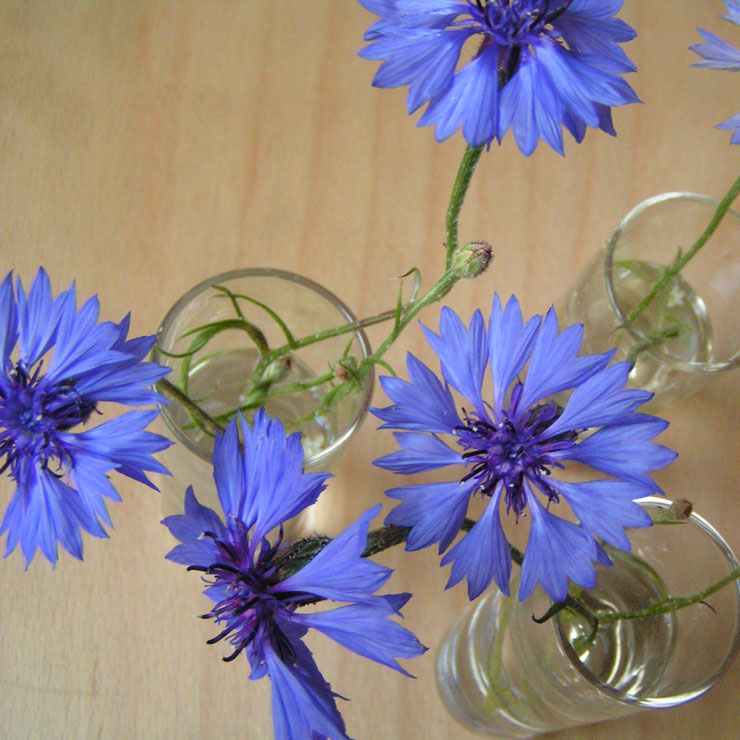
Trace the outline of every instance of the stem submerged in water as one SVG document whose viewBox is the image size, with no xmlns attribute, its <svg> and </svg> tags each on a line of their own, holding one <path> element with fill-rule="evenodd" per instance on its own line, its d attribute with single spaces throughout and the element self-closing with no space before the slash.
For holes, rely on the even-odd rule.
<svg viewBox="0 0 740 740">
<path fill-rule="evenodd" d="M 195 403 L 176 386 L 166 379 L 160 379 L 155 386 L 156 390 L 170 402 L 180 404 L 186 411 L 195 425 L 207 434 L 214 436 L 224 433 L 225 429 L 216 421 Z"/>
<path fill-rule="evenodd" d="M 345 371 L 335 372 L 342 367 L 342 360 L 332 366 L 335 371 L 317 376 L 328 383 L 338 380 L 326 393 L 316 409 L 295 422 L 294 428 L 298 428 L 320 414 L 325 414 L 343 398 L 361 388 L 364 380 L 377 363 L 393 371 L 382 358 L 408 324 L 427 306 L 444 298 L 460 277 L 452 270 L 452 259 L 458 248 L 458 219 L 477 163 L 484 147 L 468 147 L 463 155 L 452 190 L 446 216 L 447 256 L 444 274 L 425 292 L 417 297 L 420 279 L 419 271 L 414 268 L 415 284 L 410 300 L 403 304 L 400 295 L 396 308 L 364 319 L 348 323 L 296 339 L 279 316 L 267 306 L 247 296 L 231 293 L 225 286 L 213 286 L 231 301 L 237 316 L 234 320 L 222 322 L 224 329 L 237 327 L 247 330 L 261 353 L 242 395 L 247 403 L 213 419 L 188 397 L 187 378 L 193 354 L 206 344 L 219 329 L 218 325 L 205 325 L 194 339 L 189 350 L 182 355 L 183 360 L 178 387 L 167 381 L 162 381 L 160 390 L 170 401 L 182 404 L 194 425 L 211 436 L 224 432 L 220 421 L 225 422 L 240 410 L 245 411 L 258 407 L 275 394 L 286 395 L 285 389 L 274 390 L 272 381 L 266 378 L 274 364 L 295 351 L 322 341 L 358 331 L 362 328 L 393 319 L 393 326 L 386 337 L 372 354 L 356 364 L 351 373 Z M 249 330 L 257 328 L 245 321 L 238 300 L 249 301 L 264 310 L 280 327 L 287 341 L 281 347 L 269 348 L 261 335 Z M 298 390 L 305 390 L 306 382 Z"/>
</svg>

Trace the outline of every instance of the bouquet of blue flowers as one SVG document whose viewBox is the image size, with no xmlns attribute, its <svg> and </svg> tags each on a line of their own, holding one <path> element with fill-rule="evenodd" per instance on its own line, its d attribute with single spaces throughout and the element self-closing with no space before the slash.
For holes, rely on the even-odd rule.
<svg viewBox="0 0 740 740">
<path fill-rule="evenodd" d="M 517 598 L 524 601 L 539 584 L 555 605 L 593 618 L 578 594 L 596 584 L 595 564 L 610 565 L 609 548 L 630 549 L 626 529 L 653 524 L 636 499 L 662 492 L 650 475 L 675 459 L 675 453 L 654 441 L 668 423 L 641 410 L 652 394 L 626 387 L 631 363 L 613 361 L 613 353 L 581 354 L 583 326 L 559 327 L 555 310 L 525 319 L 516 297 L 492 296 L 487 316 L 478 310 L 468 321 L 442 307 L 437 328 L 421 327 L 442 368 L 438 374 L 409 352 L 405 380 L 394 373 L 382 356 L 424 308 L 443 299 L 459 280 L 480 276 L 492 259 L 492 247 L 485 241 L 460 243 L 457 221 L 480 156 L 510 132 L 526 157 L 543 141 L 562 155 L 564 130 L 580 143 L 590 127 L 615 135 L 610 108 L 639 101 L 623 76 L 635 69 L 622 48 L 636 33 L 617 17 L 623 0 L 358 0 L 378 18 L 367 30 L 361 57 L 382 62 L 372 84 L 382 88 L 408 86 L 408 113 L 426 106 L 417 123 L 434 126 L 438 142 L 460 131 L 467 144 L 453 185 L 446 220 L 446 252 L 442 276 L 424 292 L 416 271 L 413 295 L 383 315 L 393 326 L 373 354 L 361 363 L 335 362 L 337 382 L 347 394 L 376 365 L 392 372 L 379 380 L 390 404 L 371 411 L 395 437 L 399 449 L 374 461 L 380 468 L 401 475 L 440 471 L 433 481 L 389 488 L 385 495 L 397 502 L 379 529 L 369 529 L 382 506 L 376 505 L 334 539 L 318 535 L 291 541 L 284 525 L 317 501 L 331 475 L 305 471 L 301 438 L 259 407 L 270 393 L 272 364 L 265 361 L 252 385 L 262 393 L 250 409 L 235 408 L 227 424 L 212 418 L 167 375 L 168 369 L 146 359 L 156 339 L 152 336 L 128 338 L 129 318 L 101 323 L 95 296 L 78 308 L 74 286 L 55 296 L 42 268 L 28 290 L 10 273 L 0 285 L 0 462 L 17 487 L 0 526 L 7 535 L 6 556 L 19 545 L 28 565 L 38 550 L 54 565 L 59 546 L 82 559 L 82 531 L 102 538 L 111 524 L 104 499 L 121 500 L 108 476 L 114 471 L 153 487 L 147 473 L 168 473 L 153 455 L 171 444 L 165 437 L 145 430 L 158 412 L 135 409 L 90 428 L 99 405 L 112 402 L 131 408 L 179 402 L 214 440 L 213 475 L 221 511 L 203 506 L 192 487 L 185 492 L 184 511 L 163 521 L 178 543 L 166 557 L 202 574 L 211 608 L 203 615 L 219 628 L 209 643 L 228 642 L 227 663 L 245 654 L 253 679 L 270 677 L 276 739 L 348 738 L 333 692 L 303 639 L 313 628 L 353 652 L 408 675 L 397 659 L 419 657 L 427 649 L 398 619 L 410 593 L 381 593 L 392 571 L 370 560 L 376 552 L 403 543 L 408 551 L 437 545 L 443 566 L 451 565 L 448 588 L 466 580 L 469 600 L 495 585 L 508 596 L 514 566 L 521 569 Z M 705 43 L 693 47 L 707 67 L 740 70 L 740 52 L 704 30 Z M 529 522 L 527 546 L 521 551 L 509 541 L 502 521 Z M 585 466 L 587 479 L 576 481 L 561 473 L 570 462 Z M 726 0 L 726 19 L 740 26 L 740 3 Z M 740 143 L 740 113 L 721 124 Z M 203 344 L 226 326 L 203 327 Z M 345 331 L 330 327 L 311 342 Z M 676 605 L 660 604 L 653 613 L 665 613 Z M 727 207 L 740 189 L 740 180 L 728 196 Z"/>
</svg>

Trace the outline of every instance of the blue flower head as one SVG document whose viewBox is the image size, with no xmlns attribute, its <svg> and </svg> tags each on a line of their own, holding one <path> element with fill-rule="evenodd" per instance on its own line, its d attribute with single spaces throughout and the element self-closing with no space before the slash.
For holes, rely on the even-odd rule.
<svg viewBox="0 0 740 740">
<path fill-rule="evenodd" d="M 704 39 L 705 43 L 691 45 L 690 49 L 703 57 L 703 61 L 697 62 L 692 66 L 714 69 L 722 69 L 730 71 L 740 71 L 740 50 L 710 32 L 703 29 L 697 29 Z M 733 132 L 731 139 L 731 144 L 740 144 L 740 112 L 717 125 L 716 128 Z M 740 2 L 736 0 L 723 0 L 727 13 L 721 18 L 740 26 Z"/>
<path fill-rule="evenodd" d="M 380 510 L 380 505 L 365 513 L 359 520 L 330 542 L 298 570 L 289 574 L 285 567 L 294 562 L 298 552 L 283 540 L 282 524 L 316 501 L 330 474 L 303 472 L 303 454 L 299 433 L 286 437 L 283 426 L 259 409 L 250 428 L 241 416 L 232 420 L 224 435 L 216 439 L 214 450 L 214 477 L 224 518 L 198 503 L 191 487 L 186 493 L 185 514 L 166 518 L 163 522 L 180 542 L 166 557 L 203 573 L 208 585 L 205 592 L 215 604 L 204 617 L 213 619 L 223 629 L 209 642 L 228 641 L 233 649 L 224 660 L 231 661 L 243 652 L 250 663 L 252 680 L 269 674 L 272 684 L 272 706 L 276 740 L 346 739 L 344 724 L 336 706 L 334 693 L 322 676 L 302 638 L 312 627 L 354 652 L 405 673 L 395 658 L 417 656 L 426 650 L 409 631 L 390 620 L 410 598 L 410 594 L 374 595 L 390 576 L 391 570 L 362 557 L 366 544 L 369 522 Z M 343 603 L 342 607 L 305 613 L 299 608 L 325 599 Z"/>
<path fill-rule="evenodd" d="M 113 470 L 152 486 L 145 471 L 168 472 L 150 455 L 171 444 L 163 437 L 143 430 L 156 417 L 157 411 L 133 411 L 82 432 L 75 430 L 88 422 L 102 401 L 136 406 L 152 404 L 163 399 L 148 388 L 170 370 L 144 360 L 154 341 L 154 337 L 128 338 L 129 316 L 118 323 L 98 323 L 99 303 L 93 296 L 78 311 L 74 286 L 54 298 L 47 273 L 40 269 L 27 295 L 19 277 L 14 288 L 12 274 L 8 274 L 0 286 L 0 472 L 7 470 L 17 487 L 0 526 L 0 533 L 7 533 L 6 557 L 20 543 L 28 566 L 38 547 L 52 564 L 56 563 L 58 542 L 75 557 L 82 559 L 81 528 L 97 537 L 107 536 L 102 524 L 112 525 L 103 499 L 122 500 L 106 475 Z"/>
<path fill-rule="evenodd" d="M 562 126 L 580 143 L 588 127 L 596 127 L 614 135 L 610 107 L 636 102 L 638 97 L 620 75 L 636 69 L 619 45 L 635 37 L 634 30 L 615 16 L 622 6 L 622 0 L 358 0 L 365 8 L 382 17 L 366 31 L 365 39 L 371 43 L 359 53 L 364 58 L 383 61 L 372 84 L 385 88 L 408 85 L 408 113 L 428 103 L 418 125 L 436 125 L 436 140 L 443 141 L 460 128 L 470 146 L 488 145 L 511 129 L 521 151 L 528 157 L 542 138 L 556 151 L 563 153 Z M 470 40 L 475 46 L 472 60 L 458 68 L 463 49 Z"/>
<path fill-rule="evenodd" d="M 653 395 L 645 391 L 624 389 L 630 367 L 627 363 L 608 365 L 614 353 L 579 356 L 583 326 L 576 325 L 559 332 L 555 311 L 523 321 L 518 301 L 513 296 L 504 309 L 495 295 L 488 328 L 478 311 L 468 327 L 448 308 L 442 310 L 439 333 L 423 329 L 440 362 L 444 382 L 410 353 L 407 360 L 409 381 L 384 376 L 381 382 L 393 405 L 373 411 L 394 433 L 401 449 L 378 460 L 374 464 L 397 473 L 410 474 L 453 466 L 459 470 L 449 482 L 422 483 L 391 489 L 386 494 L 402 502 L 389 514 L 385 522 L 411 528 L 406 549 L 414 550 L 438 543 L 440 554 L 453 543 L 465 519 L 470 501 L 475 496 L 487 503 L 481 518 L 441 560 L 452 565 L 448 588 L 466 577 L 471 600 L 494 582 L 508 595 L 511 566 L 510 548 L 500 520 L 503 511 L 518 521 L 527 516 L 530 528 L 521 576 L 519 599 L 527 598 L 538 581 L 555 602 L 565 599 L 569 580 L 588 588 L 595 584 L 594 560 L 609 562 L 597 539 L 623 549 L 630 549 L 623 527 L 649 526 L 651 520 L 634 500 L 657 491 L 648 473 L 672 462 L 676 453 L 649 441 L 668 425 L 663 420 L 635 411 Z M 556 476 L 567 460 L 582 463 L 611 477 L 575 483 Z M 493 392 L 491 402 L 483 388 L 488 369 Z M 561 517 L 566 502 L 578 524 Z M 461 407 L 454 400 L 452 388 L 467 399 Z M 550 397 L 570 392 L 563 406 Z"/>
</svg>

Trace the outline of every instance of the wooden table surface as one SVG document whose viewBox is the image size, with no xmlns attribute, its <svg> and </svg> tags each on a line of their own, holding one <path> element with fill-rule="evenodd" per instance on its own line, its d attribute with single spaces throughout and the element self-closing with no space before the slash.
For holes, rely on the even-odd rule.
<svg viewBox="0 0 740 740">
<path fill-rule="evenodd" d="M 80 297 L 99 293 L 105 319 L 118 319 L 131 309 L 135 333 L 152 333 L 171 304 L 188 288 L 213 273 L 248 266 L 273 266 L 301 273 L 327 286 L 364 316 L 393 306 L 399 275 L 418 265 L 428 286 L 441 271 L 444 208 L 464 143 L 459 135 L 438 145 L 430 128 L 419 129 L 405 111 L 405 90 L 381 91 L 369 86 L 377 64 L 356 57 L 372 16 L 352 0 L 279 3 L 254 0 L 4 0 L 0 5 L 0 244 L 3 272 L 13 268 L 28 283 L 42 264 L 59 292 L 76 279 Z M 119 477 L 123 503 L 111 505 L 114 528 L 108 541 L 85 536 L 85 562 L 63 555 L 54 570 L 39 554 L 27 570 L 19 552 L 0 562 L 0 735 L 4 738 L 272 738 L 268 681 L 249 682 L 246 660 L 224 665 L 221 646 L 206 646 L 214 625 L 195 619 L 207 606 L 198 576 L 162 559 L 174 542 L 160 522 L 160 495 Z M 649 195 L 681 189 L 720 197 L 737 175 L 740 153 L 714 125 L 740 109 L 740 76 L 691 68 L 697 25 L 740 43 L 740 29 L 719 20 L 720 1 L 626 0 L 622 15 L 639 33 L 626 49 L 640 70 L 629 78 L 644 103 L 614 110 L 617 139 L 591 129 L 581 146 L 569 141 L 564 158 L 541 145 L 530 159 L 519 155 L 511 136 L 483 156 L 461 219 L 461 238 L 491 240 L 496 260 L 484 277 L 457 285 L 446 302 L 467 317 L 476 306 L 488 311 L 493 292 L 516 293 L 528 315 L 554 303 L 627 210 Z M 663 411 L 672 424 L 661 440 L 681 453 L 674 466 L 656 476 L 671 497 L 689 497 L 740 552 L 739 438 L 740 372 L 719 377 L 704 392 Z M 412 681 L 317 637 L 309 642 L 328 681 L 351 702 L 340 702 L 350 736 L 362 740 L 435 740 L 470 736 L 451 719 L 437 698 L 434 682 L 434 649 L 407 666 L 418 678 Z M 563 740 L 615 740 L 635 737 L 730 740 L 740 737 L 739 662 L 708 695 L 686 706 L 552 735 Z M 394 444 L 369 418 L 338 461 L 322 512 L 322 523 L 330 533 L 346 525 L 400 481 L 370 464 Z M 443 591 L 447 575 L 432 549 L 419 553 L 387 552 L 381 560 L 397 569 L 388 587 L 415 592 L 404 621 L 431 649 L 468 604 L 464 587 Z M 432 361 L 418 327 L 411 326 L 387 357 L 398 366 L 408 349 Z M 0 484 L 3 508 L 13 492 L 6 476 Z M 422 318 L 435 324 L 439 309 L 431 307 Z"/>
</svg>

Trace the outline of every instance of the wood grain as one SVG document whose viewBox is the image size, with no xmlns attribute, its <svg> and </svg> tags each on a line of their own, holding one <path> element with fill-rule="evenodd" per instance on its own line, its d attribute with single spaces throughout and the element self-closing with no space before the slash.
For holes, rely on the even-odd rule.
<svg viewBox="0 0 740 740">
<path fill-rule="evenodd" d="M 211 273 L 262 264 L 296 271 L 327 285 L 363 316 L 392 306 L 398 284 L 391 279 L 417 265 L 429 283 L 441 270 L 444 208 L 463 146 L 460 136 L 438 145 L 430 128 L 418 129 L 405 112 L 405 91 L 371 89 L 375 66 L 355 56 L 372 17 L 353 1 L 327 0 L 285 4 L 255 0 L 6 0 L 0 4 L 0 252 L 3 270 L 13 269 L 27 281 L 44 264 L 58 292 L 76 278 L 80 296 L 99 293 L 105 319 L 118 319 L 131 309 L 135 333 L 152 333 L 169 306 L 187 289 Z M 111 507 L 114 526 L 109 541 L 85 538 L 85 563 L 63 556 L 54 571 L 38 556 L 26 572 L 19 552 L 0 562 L 0 735 L 8 739 L 127 738 L 270 738 L 269 683 L 249 681 L 246 660 L 222 665 L 220 648 L 204 644 L 214 628 L 195 618 L 207 606 L 198 577 L 162 559 L 173 543 L 162 526 L 159 495 L 120 479 L 123 503 Z M 562 295 L 573 278 L 629 208 L 659 191 L 687 190 L 721 196 L 737 175 L 740 150 L 712 126 L 739 110 L 738 77 L 694 69 L 688 45 L 698 41 L 697 25 L 740 41 L 736 28 L 718 20 L 720 1 L 626 0 L 623 16 L 640 33 L 627 49 L 640 69 L 630 80 L 645 103 L 614 111 L 617 139 L 591 130 L 582 145 L 568 144 L 565 158 L 542 146 L 525 160 L 510 137 L 483 157 L 462 217 L 461 238 L 491 240 L 497 257 L 486 276 L 457 286 L 446 302 L 465 315 L 490 306 L 493 291 L 517 294 L 527 313 L 544 310 Z M 396 569 L 390 587 L 414 592 L 405 621 L 432 650 L 409 667 L 418 677 L 411 681 L 316 638 L 310 641 L 319 664 L 336 691 L 352 699 L 341 707 L 352 738 L 436 740 L 469 736 L 444 711 L 433 684 L 434 649 L 448 626 L 468 606 L 463 587 L 445 591 L 446 574 L 433 551 L 409 554 L 394 550 L 381 559 Z M 739 440 L 740 374 L 718 378 L 705 392 L 664 411 L 672 423 L 663 440 L 681 453 L 676 463 L 657 477 L 672 497 L 690 497 L 740 551 Z M 684 707 L 557 734 L 563 740 L 618 740 L 637 737 L 730 740 L 739 737 L 738 663 L 708 695 Z M 337 464 L 321 515 L 330 531 L 345 525 L 399 482 L 370 463 L 393 446 L 369 419 Z M 399 366 L 407 349 L 432 360 L 417 328 L 411 327 L 387 358 Z M 9 500 L 13 488 L 6 477 L 0 485 L 0 502 Z M 422 320 L 434 324 L 438 311 L 430 309 Z"/>
</svg>

